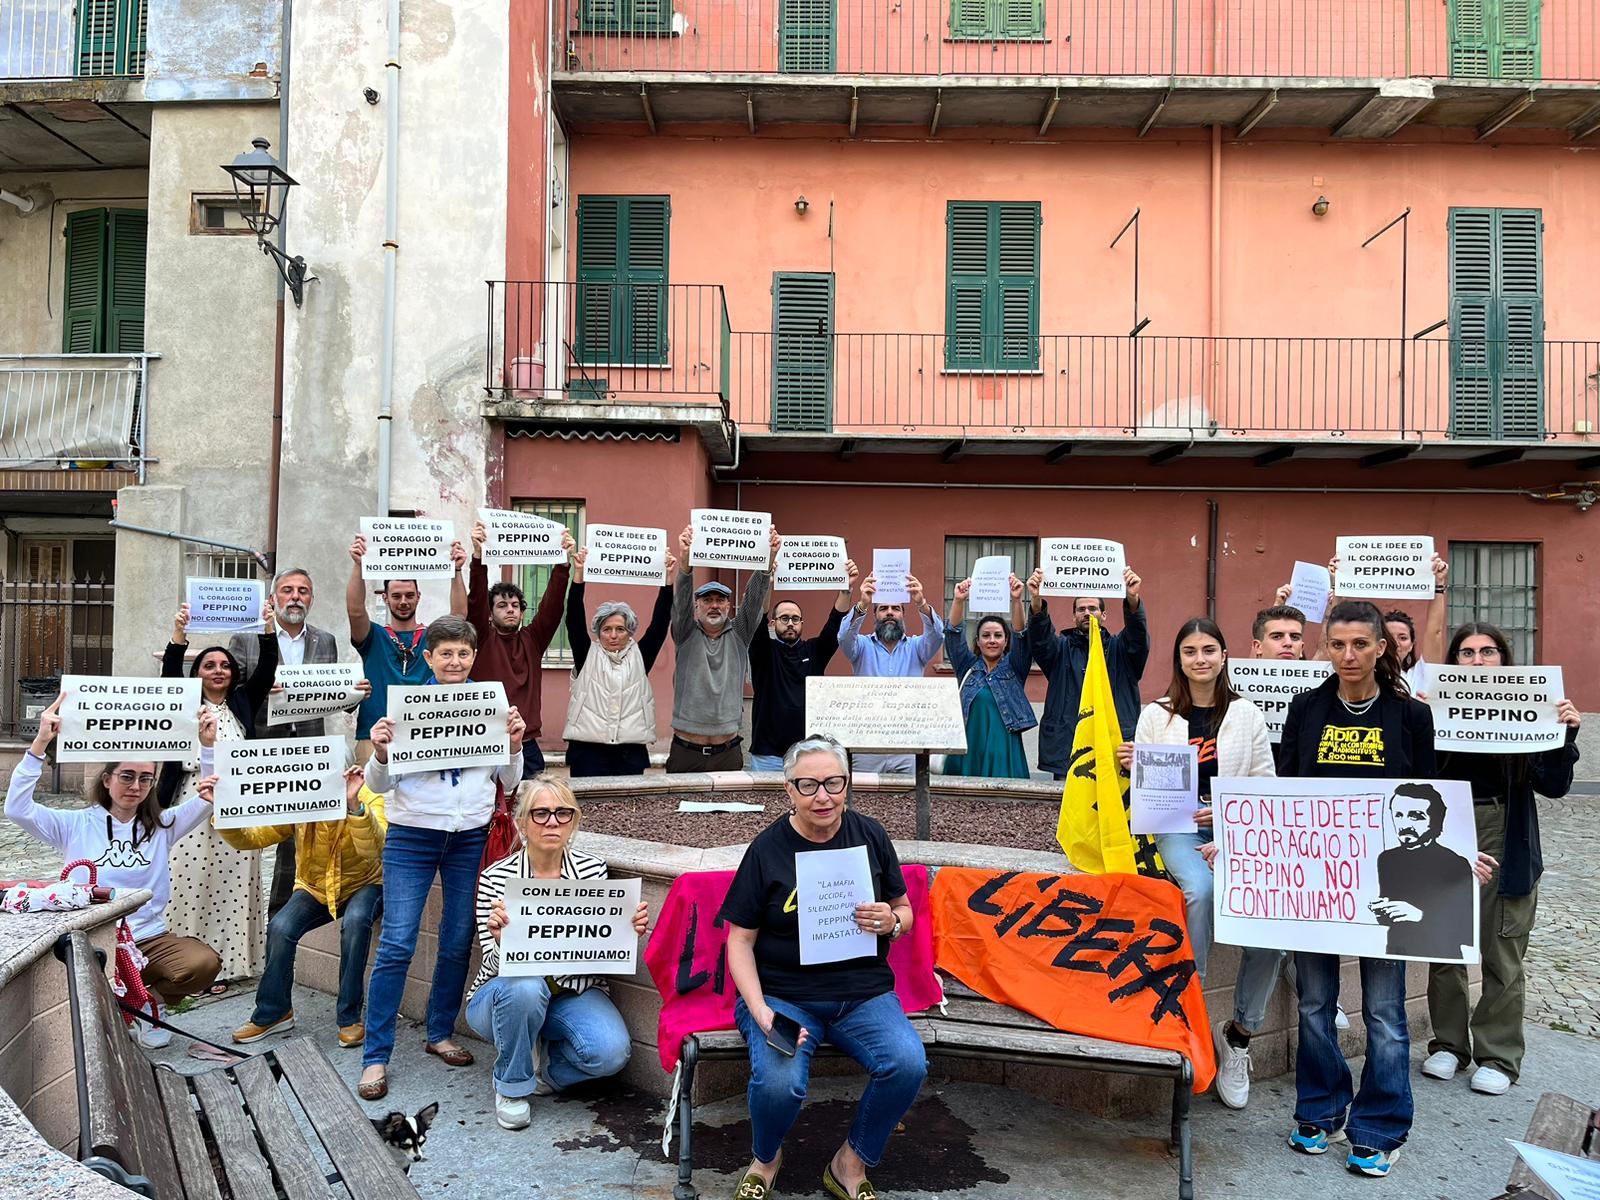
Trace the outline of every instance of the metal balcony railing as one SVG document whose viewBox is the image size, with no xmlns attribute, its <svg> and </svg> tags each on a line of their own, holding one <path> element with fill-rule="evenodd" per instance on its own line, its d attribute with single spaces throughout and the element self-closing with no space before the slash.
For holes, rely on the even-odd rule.
<svg viewBox="0 0 1600 1200">
<path fill-rule="evenodd" d="M 143 483 L 145 463 L 148 363 L 155 355 L 84 354 L 32 355 L 0 354 L 0 468 L 93 468 L 132 465 Z"/>
<path fill-rule="evenodd" d="M 146 0 L 7 0 L 0 4 L 0 81 L 27 80 L 64 80 L 87 77 L 138 77 L 144 75 L 147 16 Z"/>
</svg>

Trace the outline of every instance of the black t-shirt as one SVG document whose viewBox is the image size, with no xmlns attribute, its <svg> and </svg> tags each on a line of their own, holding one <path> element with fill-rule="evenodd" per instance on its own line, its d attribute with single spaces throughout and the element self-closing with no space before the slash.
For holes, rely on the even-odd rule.
<svg viewBox="0 0 1600 1200">
<path fill-rule="evenodd" d="M 794 830 L 787 815 L 765 829 L 749 845 L 723 903 L 720 917 L 733 925 L 758 930 L 753 953 L 764 993 L 798 1003 L 819 1000 L 866 1000 L 894 989 L 894 978 L 887 961 L 890 938 L 879 936 L 877 955 L 833 963 L 800 965 L 795 860 L 796 853 L 866 846 L 875 901 L 885 901 L 905 896 L 907 889 L 892 842 L 880 823 L 846 808 L 838 833 L 826 843 L 810 842 Z"/>
<path fill-rule="evenodd" d="M 1335 698 L 1329 722 L 1321 729 L 1314 761 L 1318 775 L 1355 778 L 1382 778 L 1392 774 L 1387 764 L 1388 755 L 1380 720 L 1379 704 L 1375 702 L 1359 716 L 1351 713 Z"/>
<path fill-rule="evenodd" d="M 1218 773 L 1216 733 L 1213 724 L 1215 708 L 1209 706 L 1192 708 L 1188 720 L 1189 742 L 1197 747 L 1198 779 L 1198 798 L 1203 801 L 1208 801 L 1211 793 L 1211 785 Z"/>
<path fill-rule="evenodd" d="M 1447 752 L 1439 756 L 1438 778 L 1468 781 L 1475 799 L 1506 798 L 1508 790 L 1508 783 L 1506 761 L 1501 755 L 1472 752 Z"/>
<path fill-rule="evenodd" d="M 1476 884 L 1466 859 L 1436 842 L 1411 851 L 1398 847 L 1385 850 L 1378 857 L 1377 865 L 1380 894 L 1388 900 L 1403 900 L 1415 906 L 1423 915 L 1421 921 L 1393 923 L 1388 928 L 1387 953 L 1425 958 L 1459 959 L 1463 946 L 1472 942 L 1472 891 Z"/>
</svg>

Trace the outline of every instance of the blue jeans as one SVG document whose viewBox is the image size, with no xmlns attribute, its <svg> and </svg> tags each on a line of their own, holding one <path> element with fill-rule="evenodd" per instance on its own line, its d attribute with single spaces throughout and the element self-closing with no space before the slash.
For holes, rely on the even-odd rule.
<svg viewBox="0 0 1600 1200">
<path fill-rule="evenodd" d="M 758 772 L 770 772 L 783 773 L 783 755 L 768 755 L 752 754 L 751 763 L 751 770 Z"/>
<path fill-rule="evenodd" d="M 430 990 L 426 1021 L 426 1039 L 431 1044 L 450 1039 L 462 1002 L 475 926 L 474 908 L 479 866 L 488 835 L 488 826 L 451 833 L 390 823 L 383 851 L 383 925 L 369 986 L 364 1066 L 387 1064 L 392 1052 L 399 1006 L 429 891 L 437 875 L 442 884 L 442 912 L 437 937 L 436 962 Z"/>
<path fill-rule="evenodd" d="M 1243 948 L 1235 985 L 1235 1005 L 1233 1021 L 1241 1029 L 1252 1034 L 1260 1031 L 1265 1022 L 1267 1010 L 1287 951 L 1257 947 Z"/>
<path fill-rule="evenodd" d="M 1339 990 L 1339 958 L 1330 954 L 1295 952 L 1299 1002 L 1299 1042 L 1296 1065 L 1296 1121 L 1332 1132 L 1344 1124 L 1354 1145 L 1389 1151 L 1405 1143 L 1414 1117 L 1409 1070 L 1409 1038 L 1405 1006 L 1405 962 L 1367 958 L 1359 960 L 1368 1049 L 1359 1090 L 1353 1094 L 1352 1077 L 1338 1044 L 1334 1020 Z"/>
<path fill-rule="evenodd" d="M 516 1099 L 532 1095 L 538 1084 L 534 1061 L 535 1043 L 544 1042 L 546 1078 L 559 1091 L 584 1081 L 616 1075 L 628 1061 L 631 1045 L 629 1033 L 609 997 L 595 986 L 581 993 L 563 991 L 553 996 L 545 977 L 495 977 L 485 982 L 468 1001 L 466 1016 L 471 1029 L 496 1046 L 497 1055 L 493 1075 L 496 1093 Z"/>
<path fill-rule="evenodd" d="M 297 944 L 305 934 L 334 920 L 327 906 L 303 889 L 296 889 L 268 923 L 266 964 L 257 989 L 255 1011 L 250 1021 L 259 1026 L 269 1025 L 292 1011 L 291 990 Z M 382 912 L 382 887 L 377 883 L 358 888 L 340 907 L 340 979 L 335 1020 L 340 1027 L 359 1024 L 372 926 Z"/>
<path fill-rule="evenodd" d="M 823 1040 L 846 1052 L 867 1070 L 869 1078 L 848 1136 L 849 1145 L 869 1167 L 879 1164 L 892 1131 L 913 1103 L 927 1074 L 925 1047 L 907 1019 L 893 990 L 863 1001 L 808 1001 L 804 1006 L 769 996 L 765 998 L 772 1009 L 801 1023 L 811 1034 L 792 1058 L 772 1049 L 741 997 L 735 1002 L 736 1025 L 747 1043 L 752 1067 L 748 1095 L 754 1157 L 764 1164 L 774 1161 L 806 1098 L 811 1057 Z"/>
<path fill-rule="evenodd" d="M 1156 845 L 1169 874 L 1182 891 L 1185 899 L 1190 947 L 1200 981 L 1204 985 L 1213 927 L 1213 870 L 1199 854 L 1199 847 L 1211 841 L 1209 833 L 1170 833 L 1157 835 Z"/>
</svg>

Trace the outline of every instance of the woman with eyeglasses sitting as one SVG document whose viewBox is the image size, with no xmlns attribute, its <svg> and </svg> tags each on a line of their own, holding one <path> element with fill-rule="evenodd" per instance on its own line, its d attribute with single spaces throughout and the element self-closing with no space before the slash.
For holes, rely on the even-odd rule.
<svg viewBox="0 0 1600 1200">
<path fill-rule="evenodd" d="M 518 787 L 514 818 L 525 845 L 483 871 L 477 891 L 477 925 L 482 967 L 467 994 L 466 1018 L 474 1032 L 497 1047 L 493 1072 L 496 1122 L 507 1131 L 525 1128 L 531 1123 L 530 1097 L 562 1090 L 584 1081 L 617 1074 L 629 1059 L 630 1035 L 600 982 L 591 976 L 501 976 L 499 942 L 509 918 L 504 894 L 513 879 L 601 880 L 609 876 L 605 861 L 570 848 L 581 821 L 580 803 L 565 780 L 541 773 Z M 636 934 L 643 935 L 648 923 L 648 905 L 640 902 L 630 920 Z"/>
<path fill-rule="evenodd" d="M 730 928 L 726 964 L 738 990 L 734 1017 L 750 1053 L 751 1075 L 748 1092 L 754 1158 L 735 1192 L 736 1200 L 763 1200 L 772 1195 L 784 1140 L 805 1101 L 812 1053 L 824 1041 L 830 1042 L 860 1062 L 870 1077 L 849 1134 L 823 1171 L 822 1187 L 837 1200 L 866 1200 L 877 1195 L 865 1172 L 881 1161 L 888 1139 L 917 1096 L 927 1070 L 923 1045 L 900 1006 L 887 958 L 890 944 L 910 930 L 913 914 L 895 848 L 882 824 L 848 808 L 849 762 L 846 750 L 828 737 L 809 737 L 789 747 L 783 761 L 790 812 L 759 834 L 747 848 L 720 912 Z M 798 910 L 797 858 L 806 852 L 866 847 L 873 901 L 853 907 L 853 927 L 876 937 L 874 953 L 837 962 L 802 963 Z"/>
<path fill-rule="evenodd" d="M 62 694 L 45 710 L 30 748 L 12 773 L 5 800 L 5 815 L 29 833 L 59 851 L 66 863 L 85 859 L 95 864 L 98 884 L 118 889 L 146 889 L 153 898 L 126 918 L 135 942 L 148 961 L 140 975 L 149 990 L 170 1006 L 185 997 L 204 993 L 213 983 L 222 964 L 217 952 L 201 940 L 171 934 L 164 919 L 171 888 L 169 858 L 174 844 L 209 819 L 216 777 L 209 772 L 217 725 L 215 715 L 204 708 L 200 711 L 201 769 L 205 774 L 195 785 L 194 796 L 164 811 L 156 792 L 158 763 L 126 760 L 101 767 L 86 767 L 88 805 L 80 809 L 59 809 L 38 804 L 33 797 L 44 767 L 46 751 L 60 730 Z M 141 1040 L 150 1047 L 170 1042 L 169 1032 L 141 1023 Z"/>
</svg>

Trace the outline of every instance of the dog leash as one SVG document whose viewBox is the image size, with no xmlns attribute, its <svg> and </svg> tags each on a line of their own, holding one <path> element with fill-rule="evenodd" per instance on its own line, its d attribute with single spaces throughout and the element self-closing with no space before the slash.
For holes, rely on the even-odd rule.
<svg viewBox="0 0 1600 1200">
<path fill-rule="evenodd" d="M 231 1059 L 243 1060 L 254 1055 L 226 1047 L 173 1025 L 166 1021 L 158 1018 L 152 1018 L 150 1014 L 118 997 L 117 1002 L 120 1009 L 141 1021 L 183 1036 L 191 1040 L 208 1046 L 226 1055 Z"/>
</svg>

